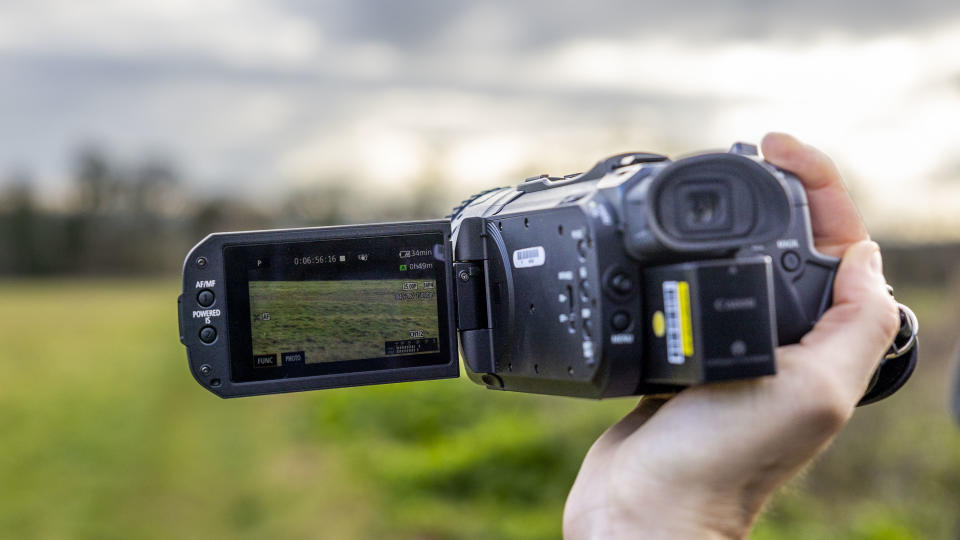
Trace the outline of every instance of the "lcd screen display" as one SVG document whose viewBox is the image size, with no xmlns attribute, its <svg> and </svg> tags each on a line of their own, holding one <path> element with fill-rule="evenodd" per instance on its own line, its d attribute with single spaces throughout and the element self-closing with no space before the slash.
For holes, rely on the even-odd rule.
<svg viewBox="0 0 960 540">
<path fill-rule="evenodd" d="M 311 364 L 434 352 L 439 350 L 439 326 L 435 279 L 412 279 L 384 280 L 296 281 L 249 281 L 251 321 L 252 353 L 256 367 L 301 363 Z"/>
<path fill-rule="evenodd" d="M 250 381 L 397 368 L 449 363 L 449 338 L 443 236 L 438 234 L 405 235 L 228 247 L 223 249 L 227 272 L 234 381 Z"/>
</svg>

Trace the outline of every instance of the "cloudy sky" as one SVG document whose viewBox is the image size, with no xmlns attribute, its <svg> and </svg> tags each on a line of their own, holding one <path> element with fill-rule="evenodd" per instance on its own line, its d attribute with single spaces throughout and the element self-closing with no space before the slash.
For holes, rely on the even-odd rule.
<svg viewBox="0 0 960 540">
<path fill-rule="evenodd" d="M 30 170 L 39 188 L 52 199 L 62 192 L 78 145 L 94 142 L 125 159 L 161 154 L 176 161 L 199 193 L 231 192 L 266 201 L 310 182 L 348 182 L 377 194 L 399 193 L 423 176 L 445 179 L 456 193 L 510 183 L 532 172 L 575 173 L 607 154 L 633 149 L 680 153 L 727 146 L 735 140 L 758 140 L 766 130 L 788 130 L 828 150 L 844 170 L 871 229 L 882 235 L 960 237 L 960 2 L 923 0 L 913 2 L 808 0 L 791 4 L 750 0 L 722 3 L 706 1 L 482 2 L 453 1 L 167 0 L 153 2 L 124 0 L 0 0 L 0 177 Z"/>
</svg>

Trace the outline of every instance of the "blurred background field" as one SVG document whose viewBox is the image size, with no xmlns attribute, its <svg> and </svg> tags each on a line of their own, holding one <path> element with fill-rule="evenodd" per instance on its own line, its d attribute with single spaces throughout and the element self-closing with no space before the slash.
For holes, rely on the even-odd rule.
<svg viewBox="0 0 960 540">
<path fill-rule="evenodd" d="M 188 373 L 175 319 L 176 281 L 130 280 L 19 280 L 0 283 L 0 338 L 4 379 L 0 388 L 0 480 L 0 537 L 14 539 L 325 538 L 475 539 L 480 538 L 558 538 L 562 504 L 585 451 L 602 430 L 632 407 L 633 399 L 595 401 L 491 392 L 462 379 L 223 401 L 199 388 Z M 873 539 L 954 538 L 960 518 L 960 429 L 950 420 L 946 404 L 958 311 L 945 287 L 902 286 L 900 297 L 915 307 L 924 327 L 922 364 L 906 388 L 892 398 L 860 410 L 829 451 L 776 498 L 756 530 L 754 538 L 804 539 L 837 538 Z"/>
<path fill-rule="evenodd" d="M 582 170 L 603 156 L 632 149 L 680 154 L 760 138 L 766 130 L 787 130 L 826 150 L 838 163 L 868 227 L 884 248 L 885 267 L 899 299 L 916 309 L 922 328 L 921 366 L 902 392 L 861 410 L 827 453 L 774 499 L 754 533 L 754 539 L 953 539 L 960 536 L 960 429 L 948 415 L 948 388 L 957 371 L 960 303 L 960 3 L 949 0 L 757 2 L 495 2 L 232 0 L 222 2 L 126 1 L 8 0 L 0 3 L 0 539 L 398 538 L 402 540 L 558 538 L 563 501 L 585 451 L 603 429 L 633 407 L 631 398 L 598 402 L 486 391 L 464 379 L 222 401 L 200 388 L 190 377 L 175 323 L 179 268 L 189 247 L 213 231 L 436 218 L 476 191 L 546 172 L 561 174 Z"/>
</svg>

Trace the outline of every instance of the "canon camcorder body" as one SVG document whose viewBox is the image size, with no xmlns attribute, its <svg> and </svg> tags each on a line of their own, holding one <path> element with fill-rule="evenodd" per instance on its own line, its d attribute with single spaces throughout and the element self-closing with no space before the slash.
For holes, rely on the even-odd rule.
<svg viewBox="0 0 960 540">
<path fill-rule="evenodd" d="M 700 154 L 673 161 L 657 154 L 631 153 L 605 158 L 584 174 L 532 177 L 516 187 L 489 190 L 464 201 L 447 219 L 418 222 L 210 234 L 187 255 L 179 304 L 180 332 L 195 380 L 218 396 L 229 397 L 459 376 L 458 343 L 469 378 L 492 389 L 596 398 L 676 391 L 693 384 L 775 375 L 775 347 L 799 341 L 830 305 L 838 260 L 814 249 L 805 189 L 796 177 L 759 159 L 755 146 L 738 143 L 728 152 Z M 893 393 L 909 378 L 916 361 L 916 318 L 901 306 L 903 327 L 862 402 L 871 402 Z"/>
</svg>

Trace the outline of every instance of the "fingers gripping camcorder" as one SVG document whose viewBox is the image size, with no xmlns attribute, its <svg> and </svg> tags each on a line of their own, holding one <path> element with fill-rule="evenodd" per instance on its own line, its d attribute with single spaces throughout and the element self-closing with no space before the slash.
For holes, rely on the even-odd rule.
<svg viewBox="0 0 960 540">
<path fill-rule="evenodd" d="M 386 224 L 210 234 L 187 255 L 179 304 L 180 332 L 195 380 L 218 396 L 229 397 L 459 376 L 458 343 L 469 378 L 492 389 L 595 398 L 675 391 L 688 385 L 775 375 L 775 346 L 798 342 L 830 305 L 837 260 L 814 250 L 806 195 L 798 178 L 759 159 L 754 146 L 737 143 L 728 153 L 707 153 L 673 161 L 657 154 L 633 153 L 605 158 L 585 173 L 556 177 L 541 174 L 513 187 L 490 190 L 466 200 L 445 220 Z M 905 384 L 916 362 L 916 317 L 901 305 L 901 328 L 861 404 L 884 398 Z"/>
</svg>

